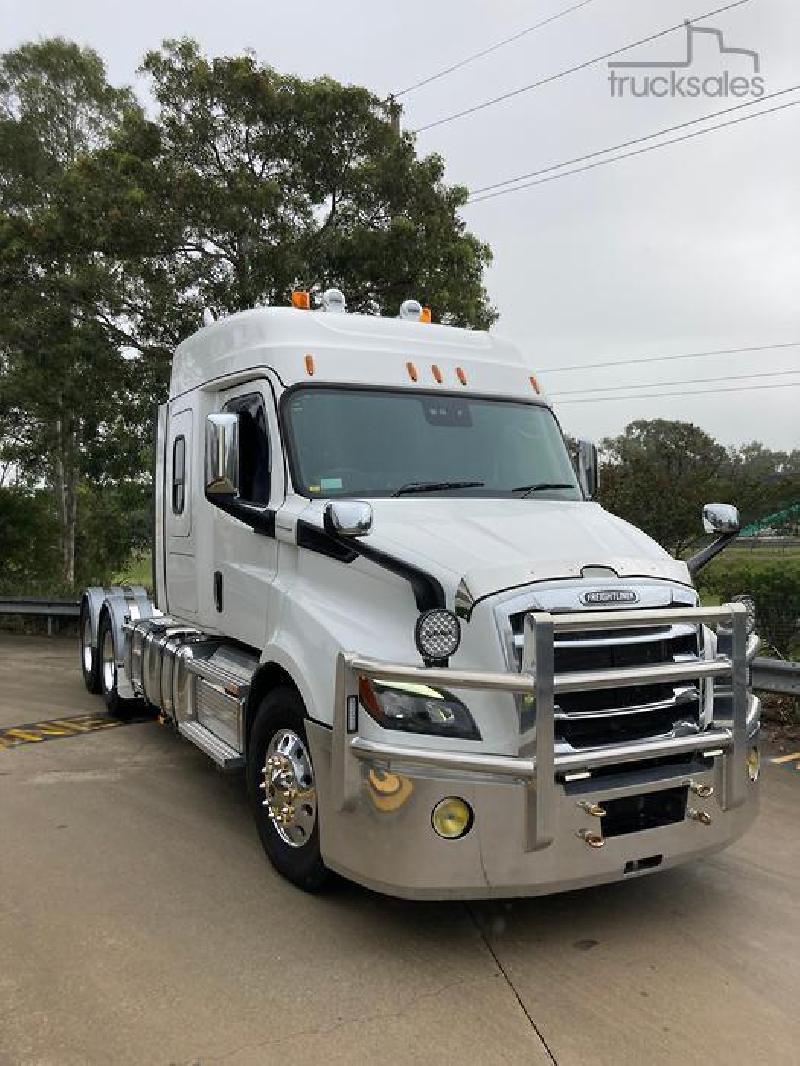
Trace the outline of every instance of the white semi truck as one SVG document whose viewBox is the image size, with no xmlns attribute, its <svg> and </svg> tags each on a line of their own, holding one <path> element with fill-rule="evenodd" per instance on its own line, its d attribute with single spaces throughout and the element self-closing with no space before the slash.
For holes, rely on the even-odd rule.
<svg viewBox="0 0 800 1066">
<path fill-rule="evenodd" d="M 81 662 L 87 687 L 104 695 L 110 714 L 130 717 L 143 702 L 224 770 L 243 769 L 261 841 L 278 871 L 306 890 L 320 889 L 332 871 L 383 892 L 413 898 L 528 896 L 639 876 L 722 848 L 745 832 L 757 808 L 760 704 L 749 688 L 749 666 L 758 646 L 745 606 L 700 607 L 691 575 L 739 529 L 735 507 L 709 503 L 704 523 L 718 538 L 687 565 L 592 500 L 597 484 L 596 450 L 582 441 L 575 475 L 557 420 L 524 356 L 490 333 L 431 324 L 425 308 L 406 300 L 397 319 L 346 313 L 342 293 L 330 289 L 316 311 L 300 294 L 291 307 L 254 309 L 209 324 L 177 347 L 168 402 L 158 410 L 154 483 L 153 601 L 142 588 L 89 588 L 82 597 Z"/>
</svg>

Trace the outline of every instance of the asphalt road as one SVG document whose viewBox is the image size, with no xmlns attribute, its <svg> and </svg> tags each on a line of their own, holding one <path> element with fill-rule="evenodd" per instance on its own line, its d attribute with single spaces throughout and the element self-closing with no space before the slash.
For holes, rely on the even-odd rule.
<svg viewBox="0 0 800 1066">
<path fill-rule="evenodd" d="M 278 878 L 264 859 L 248 814 L 241 778 L 221 776 L 190 744 L 149 722 L 0 749 L 0 1064 L 188 1064 L 354 1063 L 685 1064 L 798 1064 L 800 1057 L 800 775 L 791 763 L 766 767 L 761 815 L 754 829 L 729 851 L 706 861 L 622 884 L 510 904 L 425 904 L 394 901 L 348 885 L 326 897 L 307 897 Z M 102 703 L 83 691 L 73 641 L 0 636 L 0 728 L 67 716 L 101 713 Z"/>
</svg>

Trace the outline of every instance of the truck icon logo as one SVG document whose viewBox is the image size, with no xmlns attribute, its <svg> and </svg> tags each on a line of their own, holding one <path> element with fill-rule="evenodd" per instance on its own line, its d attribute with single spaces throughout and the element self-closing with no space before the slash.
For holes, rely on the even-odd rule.
<svg viewBox="0 0 800 1066">
<path fill-rule="evenodd" d="M 611 97 L 623 97 L 627 94 L 636 97 L 692 97 L 705 96 L 722 98 L 751 96 L 758 99 L 764 92 L 764 80 L 761 74 L 760 54 L 752 49 L 727 45 L 722 30 L 692 24 L 691 20 L 685 20 L 686 36 L 684 54 L 676 59 L 650 59 L 616 60 L 609 62 Z M 732 56 L 735 62 L 744 60 L 746 70 L 752 63 L 752 74 L 737 73 L 726 68 L 718 75 L 705 75 L 697 68 L 696 43 L 710 38 L 719 58 L 726 64 Z M 637 78 L 636 74 L 620 74 L 616 72 L 638 70 L 663 73 L 647 73 Z M 683 73 L 695 67 L 696 73 L 687 75 Z"/>
<path fill-rule="evenodd" d="M 638 594 L 632 590 L 605 589 L 592 591 L 582 594 L 579 598 L 584 605 L 606 605 L 629 604 L 638 602 L 639 598 Z"/>
</svg>

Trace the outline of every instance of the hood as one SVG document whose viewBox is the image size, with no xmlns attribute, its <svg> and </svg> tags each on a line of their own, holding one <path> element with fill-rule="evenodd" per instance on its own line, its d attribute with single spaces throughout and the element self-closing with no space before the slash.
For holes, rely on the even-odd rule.
<svg viewBox="0 0 800 1066">
<path fill-rule="evenodd" d="M 374 521 L 369 544 L 435 575 L 452 595 L 463 578 L 473 600 L 514 587 L 546 580 L 581 578 L 584 568 L 597 567 L 610 568 L 621 578 L 643 577 L 664 579 L 692 585 L 686 564 L 673 558 L 644 532 L 605 511 L 598 503 L 582 501 L 455 499 L 371 499 Z"/>
</svg>

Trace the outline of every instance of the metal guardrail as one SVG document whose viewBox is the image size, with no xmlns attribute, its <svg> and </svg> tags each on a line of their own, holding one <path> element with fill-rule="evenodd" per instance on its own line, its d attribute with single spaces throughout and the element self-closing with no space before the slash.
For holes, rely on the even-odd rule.
<svg viewBox="0 0 800 1066">
<path fill-rule="evenodd" d="M 773 693 L 800 696 L 800 663 L 762 657 L 758 657 L 753 660 L 752 667 L 752 685 L 754 689 Z"/>
<path fill-rule="evenodd" d="M 0 599 L 0 614 L 46 617 L 48 636 L 52 636 L 53 628 L 53 619 L 59 617 L 78 618 L 80 613 L 80 601 L 74 600 L 27 597 L 16 597 Z"/>
</svg>

